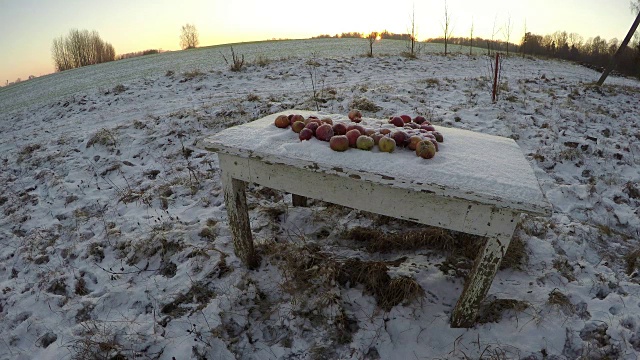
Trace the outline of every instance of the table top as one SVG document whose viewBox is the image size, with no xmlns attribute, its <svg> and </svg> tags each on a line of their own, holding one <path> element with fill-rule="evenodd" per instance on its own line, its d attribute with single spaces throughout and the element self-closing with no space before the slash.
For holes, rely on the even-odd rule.
<svg viewBox="0 0 640 360">
<path fill-rule="evenodd" d="M 439 150 L 433 159 L 422 159 L 409 149 L 398 148 L 392 153 L 354 149 L 338 152 L 331 150 L 328 143 L 314 139 L 301 142 L 291 128 L 281 129 L 274 125 L 275 118 L 282 114 L 300 114 L 306 117 L 313 114 L 319 117 L 330 117 L 333 121 L 350 122 L 347 116 L 297 110 L 289 110 L 267 116 L 249 123 L 229 128 L 203 140 L 200 145 L 207 150 L 274 163 L 282 164 L 312 171 L 338 175 L 410 190 L 433 193 L 437 195 L 481 203 L 538 215 L 550 215 L 551 207 L 543 195 L 533 171 L 517 144 L 512 139 L 459 129 L 435 126 L 437 130 L 443 134 L 444 142 L 439 144 Z M 394 127 L 381 119 L 364 118 L 361 123 L 365 128 Z"/>
</svg>

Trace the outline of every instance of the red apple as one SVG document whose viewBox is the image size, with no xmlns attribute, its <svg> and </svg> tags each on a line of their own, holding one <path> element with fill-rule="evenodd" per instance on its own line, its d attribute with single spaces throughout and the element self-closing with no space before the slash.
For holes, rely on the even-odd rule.
<svg viewBox="0 0 640 360">
<path fill-rule="evenodd" d="M 418 115 L 413 120 L 413 122 L 417 124 L 421 124 L 426 122 L 428 123 L 425 117 Z"/>
<path fill-rule="evenodd" d="M 400 116 L 404 122 L 405 123 L 410 123 L 412 119 L 410 119 L 412 118 L 408 115 L 402 114 L 404 115 L 400 115 Z"/>
<path fill-rule="evenodd" d="M 436 130 L 434 126 L 429 124 L 422 124 L 420 127 L 420 128 L 425 129 L 429 131 L 434 131 Z"/>
<path fill-rule="evenodd" d="M 349 124 L 347 127 L 347 131 L 349 131 L 355 129 L 359 131 L 361 135 L 365 134 L 365 130 L 363 126 L 356 124 Z"/>
<path fill-rule="evenodd" d="M 348 112 L 348 118 L 352 121 L 357 123 L 361 121 L 362 121 L 362 113 L 358 110 L 354 109 Z"/>
<path fill-rule="evenodd" d="M 397 116 L 395 117 L 393 117 L 390 121 L 390 123 L 398 127 L 403 127 L 405 123 L 403 119 L 401 117 Z"/>
<path fill-rule="evenodd" d="M 396 142 L 396 146 L 403 147 L 405 146 L 409 138 L 409 136 L 403 131 L 397 131 L 393 133 L 392 132 L 391 136 L 395 141 Z"/>
<path fill-rule="evenodd" d="M 318 140 L 324 141 L 328 141 L 333 137 L 334 133 L 333 129 L 331 125 L 326 123 L 322 125 L 316 128 L 315 135 Z"/>
<path fill-rule="evenodd" d="M 346 135 L 349 141 L 350 148 L 351 147 L 356 147 L 356 144 L 358 137 L 362 135 L 357 129 L 353 129 L 348 131 L 347 131 Z"/>
<path fill-rule="evenodd" d="M 320 126 L 317 122 L 313 121 L 311 121 L 305 125 L 305 128 L 310 129 L 315 136 L 316 129 Z"/>
<path fill-rule="evenodd" d="M 312 130 L 308 128 L 305 128 L 301 130 L 299 134 L 299 139 L 302 141 L 306 140 L 310 140 L 313 136 L 314 135 L 313 130 Z"/>
<path fill-rule="evenodd" d="M 349 147 L 349 140 L 347 136 L 345 135 L 335 135 L 329 140 L 330 146 L 330 148 L 335 151 L 341 151 L 339 152 L 346 151 Z"/>
<path fill-rule="evenodd" d="M 436 140 L 441 143 L 443 142 L 443 136 L 440 132 L 436 131 L 433 131 L 432 133 Z"/>
<path fill-rule="evenodd" d="M 384 135 L 380 133 L 376 133 L 371 136 L 373 138 L 375 146 L 376 145 L 378 145 L 379 141 Z"/>
<path fill-rule="evenodd" d="M 286 128 L 289 126 L 290 122 L 287 115 L 280 115 L 275 119 L 274 123 L 276 127 L 281 128 Z"/>
<path fill-rule="evenodd" d="M 333 130 L 335 135 L 345 135 L 347 131 L 347 126 L 343 123 L 337 123 L 333 125 Z"/>
<path fill-rule="evenodd" d="M 332 125 L 333 125 L 333 120 L 331 118 L 327 117 L 323 118 L 321 120 L 322 123 L 326 123 Z"/>
</svg>

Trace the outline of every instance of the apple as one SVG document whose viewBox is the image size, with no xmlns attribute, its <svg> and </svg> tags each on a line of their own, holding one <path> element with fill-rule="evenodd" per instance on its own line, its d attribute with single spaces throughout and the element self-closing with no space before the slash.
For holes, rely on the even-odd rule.
<svg viewBox="0 0 640 360">
<path fill-rule="evenodd" d="M 305 127 L 305 128 L 300 131 L 299 136 L 300 141 L 309 140 L 313 137 L 314 133 L 313 130 L 310 129 Z"/>
<path fill-rule="evenodd" d="M 345 135 L 347 131 L 347 126 L 343 123 L 337 123 L 333 125 L 333 130 L 335 135 Z"/>
<path fill-rule="evenodd" d="M 405 123 L 403 119 L 400 117 L 398 116 L 394 116 L 389 122 L 397 127 L 403 127 Z"/>
<path fill-rule="evenodd" d="M 333 125 L 333 120 L 331 118 L 327 117 L 326 117 L 319 120 L 323 123 L 324 123 L 328 124 Z"/>
<path fill-rule="evenodd" d="M 349 147 L 349 140 L 347 136 L 345 135 L 335 135 L 329 140 L 330 148 L 335 151 L 341 151 L 339 152 L 346 151 Z"/>
<path fill-rule="evenodd" d="M 347 131 L 346 135 L 349 141 L 349 146 L 352 147 L 356 147 L 356 144 L 358 137 L 362 135 L 357 129 L 353 129 L 348 131 Z"/>
<path fill-rule="evenodd" d="M 313 121 L 311 121 L 305 125 L 305 128 L 310 129 L 315 136 L 316 129 L 320 126 L 317 122 Z"/>
<path fill-rule="evenodd" d="M 409 136 L 403 131 L 397 131 L 393 133 L 392 132 L 391 136 L 395 141 L 397 146 L 401 147 L 405 146 L 409 138 Z"/>
<path fill-rule="evenodd" d="M 371 136 L 376 133 L 376 130 L 371 128 L 365 128 L 364 134 L 370 136 Z"/>
<path fill-rule="evenodd" d="M 437 153 L 439 151 L 439 147 L 438 142 L 434 139 L 429 139 L 433 144 L 435 147 Z"/>
<path fill-rule="evenodd" d="M 385 136 L 380 139 L 378 143 L 379 150 L 382 152 L 386 152 L 390 153 L 394 151 L 396 147 L 396 145 L 395 140 L 389 137 Z"/>
<path fill-rule="evenodd" d="M 440 132 L 436 131 L 433 131 L 432 133 L 436 140 L 441 143 L 443 142 L 443 136 Z"/>
<path fill-rule="evenodd" d="M 376 133 L 370 136 L 374 139 L 374 144 L 377 145 L 379 144 L 379 140 L 383 137 L 384 137 L 384 135 L 380 133 Z"/>
<path fill-rule="evenodd" d="M 356 147 L 359 149 L 364 150 L 370 150 L 374 147 L 375 143 L 373 138 L 369 136 L 365 135 L 360 135 L 357 139 L 356 143 Z"/>
<path fill-rule="evenodd" d="M 436 131 L 435 127 L 433 125 L 429 124 L 422 124 L 420 127 L 420 128 L 425 129 L 429 131 Z"/>
<path fill-rule="evenodd" d="M 382 134 L 385 135 L 386 135 L 392 132 L 392 130 L 388 128 L 383 128 L 378 131 Z"/>
<path fill-rule="evenodd" d="M 416 155 L 421 157 L 425 159 L 430 159 L 434 157 L 436 153 L 436 149 L 433 143 L 429 140 L 425 140 L 418 143 L 416 149 Z"/>
<path fill-rule="evenodd" d="M 290 118 L 291 123 L 294 123 L 296 121 L 302 121 L 306 123 L 306 122 L 303 116 L 298 114 L 293 114 L 295 115 L 291 115 L 291 120 Z"/>
<path fill-rule="evenodd" d="M 275 119 L 274 123 L 276 127 L 281 128 L 286 128 L 290 125 L 290 121 L 286 115 L 280 115 Z"/>
<path fill-rule="evenodd" d="M 414 123 L 418 124 L 429 123 L 426 119 L 425 117 L 418 115 L 413 120 Z"/>
<path fill-rule="evenodd" d="M 292 123 L 291 127 L 293 132 L 299 133 L 305 126 L 305 125 L 303 121 L 297 121 L 293 123 Z"/>
<path fill-rule="evenodd" d="M 411 122 L 412 123 L 408 123 L 403 126 L 406 128 L 417 129 L 421 126 L 415 123 Z"/>
<path fill-rule="evenodd" d="M 348 117 L 349 119 L 354 122 L 358 123 L 362 121 L 362 113 L 358 110 L 354 109 L 350 111 L 349 110 Z"/>
<path fill-rule="evenodd" d="M 329 124 L 323 124 L 316 128 L 315 135 L 318 140 L 325 141 L 329 141 L 334 134 L 333 127 Z"/>
<path fill-rule="evenodd" d="M 403 123 L 410 123 L 412 120 L 410 116 L 408 115 L 402 114 L 404 115 L 400 115 L 401 119 L 405 122 Z"/>
<path fill-rule="evenodd" d="M 359 131 L 361 135 L 365 134 L 365 130 L 363 126 L 356 124 L 349 124 L 347 127 L 347 131 L 354 130 L 352 129 L 356 129 Z"/>
<path fill-rule="evenodd" d="M 409 138 L 409 142 L 407 146 L 410 150 L 416 150 L 417 145 L 420 141 L 424 141 L 422 137 L 417 135 L 414 135 Z"/>
</svg>

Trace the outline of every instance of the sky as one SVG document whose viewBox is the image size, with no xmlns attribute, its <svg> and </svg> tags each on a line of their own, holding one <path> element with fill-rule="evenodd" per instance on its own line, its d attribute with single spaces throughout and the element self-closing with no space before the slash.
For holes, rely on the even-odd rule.
<svg viewBox="0 0 640 360">
<path fill-rule="evenodd" d="M 307 38 L 321 34 L 334 34 L 355 31 L 364 33 L 387 30 L 394 33 L 407 33 L 410 26 L 412 10 L 415 15 L 416 32 L 419 40 L 441 36 L 445 0 L 414 1 L 410 0 L 378 1 L 329 0 L 308 2 L 297 0 L 110 0 L 0 0 L 0 85 L 20 79 L 54 73 L 51 51 L 52 39 L 67 35 L 70 29 L 97 31 L 103 40 L 112 44 L 118 54 L 140 51 L 148 49 L 178 50 L 181 27 L 188 23 L 195 25 L 199 34 L 200 46 L 281 38 Z M 511 23 L 511 42 L 518 43 L 525 30 L 540 35 L 550 34 L 558 30 L 578 33 L 586 39 L 597 36 L 607 39 L 624 38 L 635 17 L 630 10 L 630 0 L 447 0 L 454 36 L 468 37 L 473 22 L 475 36 L 491 38 L 495 29 L 504 29 Z M 504 31 L 496 31 L 495 39 L 505 39 Z"/>
</svg>

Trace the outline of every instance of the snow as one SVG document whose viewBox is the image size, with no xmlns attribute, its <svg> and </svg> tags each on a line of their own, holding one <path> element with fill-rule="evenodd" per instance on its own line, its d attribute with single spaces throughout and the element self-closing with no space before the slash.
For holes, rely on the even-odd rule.
<svg viewBox="0 0 640 360">
<path fill-rule="evenodd" d="M 341 122 L 348 126 L 351 122 L 346 116 L 338 114 L 324 114 L 292 109 L 267 116 L 250 123 L 227 129 L 203 141 L 203 147 L 216 149 L 233 155 L 246 154 L 273 162 L 287 164 L 301 168 L 312 165 L 326 172 L 334 172 L 337 167 L 360 173 L 376 174 L 383 178 L 393 178 L 393 186 L 419 191 L 423 190 L 464 199 L 484 202 L 532 212 L 542 215 L 546 213 L 549 206 L 544 199 L 532 170 L 516 143 L 511 139 L 464 130 L 440 126 L 435 129 L 442 133 L 446 140 L 438 145 L 440 149 L 436 157 L 427 161 L 409 150 L 398 147 L 394 153 L 381 153 L 377 147 L 369 151 L 358 151 L 336 152 L 331 150 L 326 143 L 313 138 L 309 141 L 299 141 L 296 133 L 277 128 L 273 123 L 277 116 L 284 114 L 316 115 L 323 118 L 328 117 L 336 123 Z M 389 126 L 386 120 L 366 118 L 359 124 L 366 128 L 375 129 L 388 128 L 394 131 L 395 126 Z"/>
<path fill-rule="evenodd" d="M 250 65 L 237 74 L 222 66 L 209 68 L 191 79 L 177 66 L 172 76 L 165 68 L 122 81 L 126 91 L 115 91 L 100 78 L 100 85 L 65 95 L 48 94 L 27 105 L 23 94 L 12 94 L 12 86 L 0 92 L 0 104 L 17 103 L 0 111 L 0 359 L 83 359 L 91 356 L 164 359 L 203 358 L 217 359 L 334 358 L 348 359 L 585 358 L 636 359 L 640 350 L 639 271 L 624 260 L 639 248 L 640 163 L 639 82 L 611 76 L 600 90 L 590 86 L 600 74 L 568 62 L 512 57 L 504 59 L 500 100 L 491 103 L 488 58 L 481 56 L 423 54 L 416 61 L 393 55 L 371 57 L 336 55 L 331 57 L 316 56 L 315 76 L 305 58 L 279 57 L 264 66 Z M 463 278 L 440 269 L 445 261 L 457 261 L 460 270 L 466 264 L 445 251 L 425 249 L 376 253 L 345 237 L 345 231 L 359 226 L 394 232 L 421 227 L 400 221 L 382 221 L 373 215 L 312 200 L 308 208 L 291 207 L 291 196 L 251 185 L 248 192 L 251 223 L 262 259 L 259 270 L 248 271 L 234 255 L 221 188 L 217 154 L 200 149 L 196 144 L 224 129 L 283 111 L 302 109 L 325 114 L 347 114 L 351 103 L 364 104 L 366 100 L 380 107 L 377 111 L 363 110 L 366 119 L 384 119 L 402 113 L 427 116 L 445 135 L 444 147 L 425 167 L 439 168 L 466 144 L 454 143 L 459 130 L 512 139 L 503 144 L 527 159 L 514 171 L 533 171 L 545 198 L 554 207 L 550 218 L 524 215 L 514 237 L 522 240 L 529 260 L 524 267 L 499 270 L 486 300 L 513 299 L 527 303 L 527 309 L 505 311 L 497 322 L 479 323 L 469 329 L 450 329 L 447 319 L 463 287 Z M 341 261 L 352 257 L 375 261 L 404 260 L 397 266 L 389 266 L 389 276 L 414 278 L 425 292 L 418 300 L 397 305 L 385 313 L 362 285 L 331 283 L 331 266 L 323 264 L 306 270 L 316 275 L 297 288 L 285 260 L 287 246 Z M 282 149 L 339 161 L 328 148 L 291 142 L 291 131 L 275 133 L 255 143 L 282 141 Z M 388 154 L 347 151 L 364 172 L 370 158 Z M 507 185 L 523 176 L 498 169 Z M 313 101 L 311 75 L 318 87 L 322 101 Z M 559 291 L 568 302 L 549 301 Z M 385 171 L 395 171 L 393 162 L 384 162 Z M 399 163 L 422 161 L 414 156 Z M 395 159 L 405 156 L 398 152 L 388 156 Z M 134 59 L 121 66 L 135 66 Z"/>
</svg>

